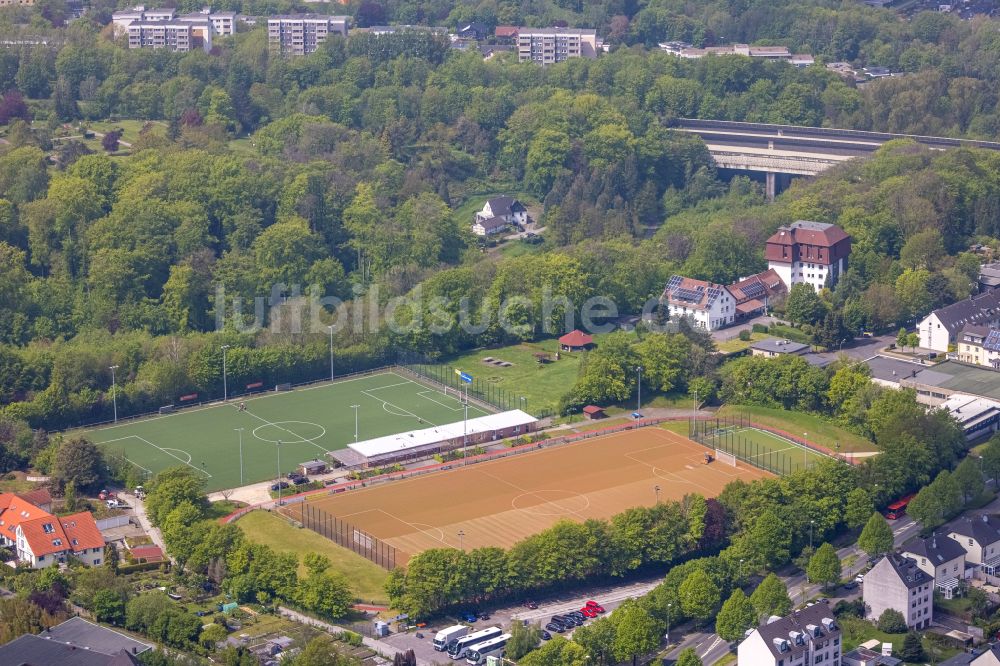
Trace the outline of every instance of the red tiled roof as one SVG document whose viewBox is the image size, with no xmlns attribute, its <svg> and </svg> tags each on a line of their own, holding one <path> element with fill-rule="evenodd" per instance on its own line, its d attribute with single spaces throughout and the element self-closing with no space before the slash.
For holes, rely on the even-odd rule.
<svg viewBox="0 0 1000 666">
<path fill-rule="evenodd" d="M 11 541 L 16 541 L 16 529 L 18 525 L 39 518 L 47 518 L 55 522 L 54 518 L 47 512 L 14 494 L 2 493 L 0 497 L 0 534 Z"/>
<path fill-rule="evenodd" d="M 49 491 L 44 488 L 37 489 L 22 493 L 18 493 L 16 496 L 38 507 L 52 503 L 52 497 Z"/>
<path fill-rule="evenodd" d="M 58 522 L 53 516 L 47 514 L 42 517 L 22 522 L 19 527 L 31 551 L 36 557 L 65 551 L 70 548 L 68 541 Z"/>
<path fill-rule="evenodd" d="M 726 287 L 710 282 L 686 277 L 674 276 L 663 293 L 668 302 L 679 304 L 692 309 L 707 310 L 719 296 L 729 295 Z M 699 295 L 698 300 L 689 299 L 680 297 L 686 292 Z M 711 295 L 715 293 L 715 298 Z"/>
<path fill-rule="evenodd" d="M 603 412 L 603 408 L 593 405 L 589 405 L 584 407 L 582 411 L 586 414 L 590 415 L 598 413 Z"/>
<path fill-rule="evenodd" d="M 753 299 L 736 305 L 736 311 L 745 314 L 751 313 L 764 308 L 764 303 L 755 299 Z"/>
<path fill-rule="evenodd" d="M 519 32 L 519 28 L 515 26 L 497 26 L 494 33 L 496 37 L 513 37 L 517 36 Z"/>
<path fill-rule="evenodd" d="M 103 548 L 105 544 L 104 538 L 100 531 L 92 514 L 86 511 L 61 517 L 59 521 L 63 529 L 73 551 L 79 552 L 85 549 L 96 548 Z"/>
<path fill-rule="evenodd" d="M 148 561 L 161 561 L 165 559 L 162 551 L 158 546 L 152 545 L 134 546 L 130 551 L 133 557 L 137 559 L 144 559 Z"/>
<path fill-rule="evenodd" d="M 583 347 L 592 344 L 593 340 L 592 336 L 588 335 L 577 329 L 559 338 L 560 345 L 571 347 Z"/>
<path fill-rule="evenodd" d="M 782 280 L 774 269 L 769 269 L 758 274 L 750 276 L 729 286 L 728 289 L 738 304 L 752 298 L 770 297 L 776 294 L 783 293 L 787 290 Z M 749 294 L 743 290 L 758 284 L 761 285 L 766 293 L 760 294 L 758 289 L 749 289 Z"/>
<path fill-rule="evenodd" d="M 830 247 L 839 242 L 849 238 L 845 231 L 837 225 L 804 221 L 799 220 L 786 227 L 780 227 L 776 233 L 767 239 L 766 243 L 775 243 L 783 245 L 801 244 L 825 247 Z"/>
</svg>

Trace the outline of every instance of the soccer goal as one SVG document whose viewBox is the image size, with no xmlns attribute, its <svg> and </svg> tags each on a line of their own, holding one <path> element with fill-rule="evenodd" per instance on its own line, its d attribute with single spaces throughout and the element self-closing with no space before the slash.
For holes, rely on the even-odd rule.
<svg viewBox="0 0 1000 666">
<path fill-rule="evenodd" d="M 725 463 L 735 467 L 737 464 L 737 459 L 735 455 L 731 453 L 726 452 L 716 448 L 715 451 L 715 458 L 717 461 Z"/>
</svg>

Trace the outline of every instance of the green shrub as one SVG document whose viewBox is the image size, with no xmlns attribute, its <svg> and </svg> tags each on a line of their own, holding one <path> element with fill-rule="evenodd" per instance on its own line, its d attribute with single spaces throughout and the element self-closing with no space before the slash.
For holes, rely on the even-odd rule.
<svg viewBox="0 0 1000 666">
<path fill-rule="evenodd" d="M 877 626 L 880 631 L 891 634 L 897 634 L 906 632 L 907 628 L 904 617 L 899 611 L 890 608 L 885 610 L 878 619 Z"/>
<path fill-rule="evenodd" d="M 751 334 L 750 330 L 743 329 L 739 332 L 738 336 L 740 341 L 747 341 L 747 342 L 751 340 Z"/>
</svg>

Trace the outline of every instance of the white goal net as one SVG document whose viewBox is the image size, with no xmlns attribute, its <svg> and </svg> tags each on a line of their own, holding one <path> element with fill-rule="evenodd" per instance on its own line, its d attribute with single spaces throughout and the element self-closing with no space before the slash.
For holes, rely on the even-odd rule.
<svg viewBox="0 0 1000 666">
<path fill-rule="evenodd" d="M 716 448 L 715 451 L 715 458 L 716 460 L 730 465 L 735 467 L 737 464 L 737 460 L 734 454 L 726 452 Z"/>
</svg>

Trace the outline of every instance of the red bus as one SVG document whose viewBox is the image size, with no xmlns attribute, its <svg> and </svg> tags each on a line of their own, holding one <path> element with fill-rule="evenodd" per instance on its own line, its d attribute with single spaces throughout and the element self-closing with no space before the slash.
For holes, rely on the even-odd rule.
<svg viewBox="0 0 1000 666">
<path fill-rule="evenodd" d="M 884 513 L 885 517 L 890 520 L 895 520 L 905 515 L 907 506 L 915 496 L 915 493 L 904 497 L 888 505 Z"/>
</svg>

